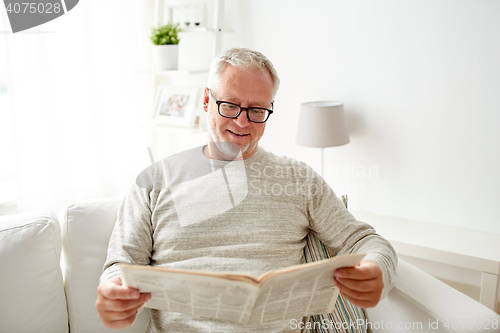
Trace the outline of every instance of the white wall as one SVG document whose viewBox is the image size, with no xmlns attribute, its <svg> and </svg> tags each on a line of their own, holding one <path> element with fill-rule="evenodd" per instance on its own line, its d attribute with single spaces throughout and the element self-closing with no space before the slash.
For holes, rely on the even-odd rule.
<svg viewBox="0 0 500 333">
<path fill-rule="evenodd" d="M 331 99 L 344 101 L 352 143 L 345 146 L 327 149 L 325 153 L 326 179 L 338 194 L 347 193 L 350 197 L 350 207 L 354 209 L 500 234 L 500 53 L 500 1 L 430 0 L 335 1 L 329 0 L 300 1 L 296 0 L 241 0 L 226 2 L 226 23 L 235 31 L 226 44 L 254 48 L 266 54 L 275 64 L 282 81 L 275 103 L 275 111 L 261 142 L 264 147 L 276 153 L 292 156 L 305 161 L 318 168 L 320 155 L 319 150 L 296 146 L 294 142 L 300 104 L 307 101 Z"/>
</svg>

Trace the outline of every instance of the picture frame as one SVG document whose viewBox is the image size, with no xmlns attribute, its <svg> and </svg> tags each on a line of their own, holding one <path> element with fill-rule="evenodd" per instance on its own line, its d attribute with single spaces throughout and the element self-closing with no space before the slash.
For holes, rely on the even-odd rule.
<svg viewBox="0 0 500 333">
<path fill-rule="evenodd" d="M 159 86 L 157 90 L 155 108 L 153 119 L 154 124 L 187 127 L 194 127 L 197 114 L 199 87 L 185 87 Z"/>
</svg>

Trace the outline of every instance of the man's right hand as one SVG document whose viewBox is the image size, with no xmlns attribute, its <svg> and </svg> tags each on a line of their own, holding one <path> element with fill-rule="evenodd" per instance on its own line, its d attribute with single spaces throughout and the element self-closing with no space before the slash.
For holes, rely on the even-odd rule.
<svg viewBox="0 0 500 333">
<path fill-rule="evenodd" d="M 137 312 L 142 305 L 152 297 L 149 293 L 140 293 L 137 289 L 128 287 L 122 284 L 121 277 L 117 276 L 102 283 L 97 289 L 98 293 L 97 299 L 95 304 L 100 317 L 103 321 L 106 327 L 114 329 L 120 329 L 131 326 L 136 318 Z"/>
</svg>

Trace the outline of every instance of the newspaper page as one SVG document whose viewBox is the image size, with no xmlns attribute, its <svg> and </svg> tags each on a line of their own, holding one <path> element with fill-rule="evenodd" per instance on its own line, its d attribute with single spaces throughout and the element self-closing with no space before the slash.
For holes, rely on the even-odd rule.
<svg viewBox="0 0 500 333">
<path fill-rule="evenodd" d="M 246 324 L 249 320 L 259 289 L 255 284 L 234 280 L 228 280 L 206 275 L 198 275 L 129 268 L 123 268 L 122 273 L 127 285 L 143 292 L 151 293 L 152 297 L 149 301 L 145 303 L 145 307 L 188 314 L 194 317 L 206 317 Z"/>
<path fill-rule="evenodd" d="M 159 269 L 148 266 L 121 265 L 123 278 L 126 284 L 143 292 L 151 293 L 152 298 L 145 303 L 145 307 L 188 314 L 194 317 L 204 317 L 252 325 L 332 312 L 337 299 L 338 291 L 334 284 L 333 275 L 336 268 L 354 266 L 363 258 L 363 254 L 341 256 L 318 262 L 294 266 L 280 270 L 269 272 L 258 278 L 240 274 L 229 275 L 198 272 L 191 272 Z"/>
<path fill-rule="evenodd" d="M 355 266 L 362 258 L 365 254 L 357 255 L 341 256 L 329 261 L 328 265 L 321 265 L 313 266 L 307 269 L 287 272 L 283 274 L 274 275 L 274 276 L 265 281 L 259 292 L 249 323 L 251 325 L 280 320 L 299 318 L 306 316 L 328 313 L 334 310 L 335 305 L 339 291 L 335 285 L 333 279 L 334 271 L 340 267 Z"/>
</svg>

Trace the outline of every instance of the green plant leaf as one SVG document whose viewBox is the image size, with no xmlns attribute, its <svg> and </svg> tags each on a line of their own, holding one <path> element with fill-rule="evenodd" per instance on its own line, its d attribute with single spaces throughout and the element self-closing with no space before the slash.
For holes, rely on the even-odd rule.
<svg viewBox="0 0 500 333">
<path fill-rule="evenodd" d="M 150 38 L 154 45 L 159 45 L 178 44 L 180 40 L 178 34 L 181 30 L 177 27 L 179 26 L 169 23 L 156 28 L 152 27 Z"/>
</svg>

